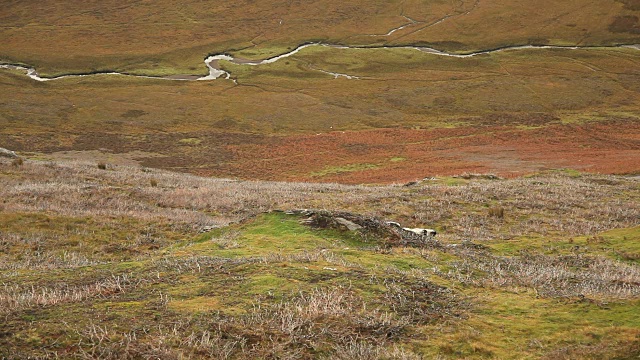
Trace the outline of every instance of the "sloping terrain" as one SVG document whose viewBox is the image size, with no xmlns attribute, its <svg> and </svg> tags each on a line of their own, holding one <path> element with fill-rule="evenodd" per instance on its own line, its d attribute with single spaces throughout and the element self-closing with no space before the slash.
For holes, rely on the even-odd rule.
<svg viewBox="0 0 640 360">
<path fill-rule="evenodd" d="M 0 359 L 449 359 L 472 358 L 525 359 L 634 359 L 640 356 L 640 47 L 639 0 L 567 1 L 482 0 L 300 1 L 26 1 L 7 0 L 0 9 Z"/>
<path fill-rule="evenodd" d="M 576 1 L 368 1 L 267 2 L 263 1 L 220 2 L 112 1 L 65 2 L 7 1 L 0 13 L 0 62 L 5 65 L 0 71 L 0 144 L 29 156 L 57 159 L 97 159 L 113 163 L 134 164 L 204 175 L 251 179 L 362 183 L 390 183 L 465 172 L 493 172 L 505 176 L 517 176 L 551 168 L 570 168 L 598 173 L 637 173 L 640 144 L 638 131 L 640 42 L 638 19 L 640 11 L 636 0 Z M 52 77 L 66 74 L 93 74 L 86 76 Z"/>
<path fill-rule="evenodd" d="M 470 51 L 529 44 L 582 45 L 609 45 L 638 42 L 639 31 L 637 0 L 574 1 L 475 0 L 455 1 L 446 0 L 342 1 L 324 0 L 311 2 L 293 1 L 181 1 L 179 5 L 171 1 L 145 1 L 123 2 L 119 0 L 68 2 L 10 0 L 4 2 L 0 18 L 1 30 L 0 59 L 32 65 L 45 74 L 110 70 L 164 74 L 202 73 L 206 71 L 202 63 L 207 54 L 229 52 L 252 58 L 263 58 L 279 54 L 306 42 L 317 41 L 350 45 L 431 45 L 441 50 Z"/>
<path fill-rule="evenodd" d="M 272 64 L 249 66 L 222 63 L 237 82 L 221 79 L 205 82 L 187 82 L 102 76 L 98 77 L 66 79 L 40 83 L 15 72 L 0 72 L 0 144 L 33 156 L 91 157 L 110 162 L 136 161 L 144 165 L 205 175 L 254 179 L 385 183 L 466 172 L 495 172 L 505 176 L 521 175 L 545 169 L 567 167 L 602 173 L 636 173 L 640 170 L 639 93 L 640 50 L 628 48 L 603 49 L 522 49 L 482 55 L 471 58 L 450 58 L 408 49 L 340 49 L 312 47 Z M 317 70 L 355 75 L 360 79 L 334 78 Z"/>
<path fill-rule="evenodd" d="M 475 358 L 632 358 L 638 355 L 640 278 L 637 218 L 640 214 L 639 178 L 552 172 L 507 181 L 492 177 L 442 178 L 407 186 L 361 186 L 233 181 L 198 177 L 136 167 L 110 166 L 102 169 L 92 164 L 0 160 L 0 282 L 0 356 L 11 358 L 210 358 L 303 358 L 362 359 Z M 440 232 L 436 238 L 401 240 L 408 235 L 384 224 L 389 219 L 410 227 L 431 226 Z M 273 209 L 323 208 L 331 210 L 282 213 Z M 345 219 L 363 227 L 353 232 L 342 226 Z"/>
</svg>

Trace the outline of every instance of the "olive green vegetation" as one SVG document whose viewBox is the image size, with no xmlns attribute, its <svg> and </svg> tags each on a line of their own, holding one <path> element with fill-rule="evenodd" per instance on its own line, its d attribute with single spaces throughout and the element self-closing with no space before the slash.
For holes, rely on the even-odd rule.
<svg viewBox="0 0 640 360">
<path fill-rule="evenodd" d="M 348 172 L 359 171 L 367 169 L 374 169 L 380 167 L 375 164 L 352 164 L 347 166 L 339 167 L 334 167 L 330 166 L 320 171 L 316 172 L 312 172 L 310 175 L 313 177 L 321 177 L 326 175 L 344 173 Z"/>
<path fill-rule="evenodd" d="M 620 0 L 561 2 L 548 0 L 532 2 L 518 0 L 502 1 L 489 0 L 453 2 L 441 0 L 419 1 L 345 1 L 323 0 L 310 3 L 283 1 L 225 1 L 204 4 L 197 1 L 182 1 L 179 6 L 169 1 L 125 3 L 117 0 L 77 2 L 72 4 L 58 4 L 29 0 L 6 3 L 1 16 L 0 38 L 6 39 L 0 45 L 0 60 L 10 62 L 30 64 L 46 75 L 114 70 L 151 75 L 182 74 L 205 74 L 203 59 L 209 54 L 226 52 L 249 58 L 267 58 L 287 51 L 303 43 L 318 41 L 339 44 L 372 46 L 427 45 L 449 51 L 464 52 L 527 44 L 582 45 L 610 45 L 638 42 L 638 8 L 636 0 Z M 386 36 L 391 29 L 407 26 Z"/>
<path fill-rule="evenodd" d="M 6 248 L 0 256 L 5 261 L 12 259 L 27 260 L 45 255 L 46 260 L 56 259 L 62 262 L 66 260 L 83 262 L 122 261 L 156 250 L 178 239 L 180 234 L 174 226 L 166 222 L 147 222 L 125 217 L 99 219 L 88 217 L 80 218 L 59 216 L 43 213 L 1 212 L 0 217 L 4 236 L 18 241 Z"/>
<path fill-rule="evenodd" d="M 579 253 L 604 256 L 617 260 L 640 261 L 640 229 L 639 227 L 624 229 L 618 229 L 607 231 L 595 236 L 579 236 L 567 238 L 561 238 L 551 235 L 547 237 L 532 237 L 518 238 L 507 241 L 496 242 L 488 245 L 499 254 L 510 255 L 515 255 L 522 251 L 534 251 L 547 254 L 562 255 Z"/>
<path fill-rule="evenodd" d="M 218 134 L 290 134 L 397 127 L 429 129 L 497 125 L 538 128 L 553 124 L 572 124 L 615 119 L 637 121 L 639 106 L 637 64 L 640 59 L 640 51 L 632 49 L 548 50 L 515 50 L 462 59 L 437 56 L 410 49 L 339 49 L 324 47 L 310 47 L 287 59 L 261 66 L 244 66 L 222 62 L 222 67 L 231 72 L 238 84 L 222 79 L 209 82 L 178 82 L 117 76 L 102 76 L 66 79 L 40 83 L 14 72 L 0 72 L 0 141 L 18 151 L 47 152 L 58 150 L 88 150 L 107 149 L 112 152 L 143 151 L 172 157 L 175 153 L 188 158 L 197 146 L 216 140 Z M 317 69 L 359 76 L 360 80 L 335 79 Z M 175 138 L 165 139 L 175 132 Z"/>
<path fill-rule="evenodd" d="M 142 231 L 129 229 L 130 222 L 113 219 L 102 225 L 95 219 L 47 216 L 30 213 L 2 213 L 0 219 L 5 240 L 6 255 L 0 273 L 6 288 L 16 287 L 18 293 L 29 293 L 31 288 L 75 289 L 105 278 L 123 278 L 122 287 L 91 294 L 80 300 L 62 300 L 42 305 L 24 304 L 5 312 L 0 341 L 0 356 L 65 356 L 82 351 L 91 354 L 107 354 L 111 358 L 142 355 L 162 350 L 164 355 L 204 358 L 227 348 L 230 358 L 253 356 L 275 356 L 297 351 L 306 357 L 331 356 L 344 350 L 333 321 L 355 332 L 347 336 L 361 336 L 365 343 L 378 337 L 363 328 L 349 328 L 358 316 L 378 316 L 376 311 L 387 312 L 392 325 L 410 318 L 410 322 L 397 325 L 403 336 L 390 332 L 380 346 L 386 349 L 400 346 L 404 353 L 427 357 L 466 358 L 612 357 L 637 355 L 640 319 L 638 299 L 547 298 L 527 287 L 495 288 L 460 283 L 445 272 L 462 258 L 439 248 L 389 247 L 379 239 L 366 238 L 345 229 L 316 229 L 300 224 L 301 217 L 277 212 L 262 215 L 242 223 L 200 234 L 182 228 L 160 234 L 156 227 L 151 233 L 163 239 L 155 247 L 136 252 L 136 256 L 115 257 L 107 251 L 97 251 L 105 238 L 113 246 L 129 249 L 127 238 Z M 286 304 L 308 308 L 310 299 L 320 300 L 325 293 L 332 296 L 324 306 L 338 306 L 346 295 L 350 314 L 338 318 L 328 315 L 315 319 L 312 327 L 326 328 L 330 337 L 311 340 L 306 350 L 290 344 L 279 350 L 264 347 L 282 344 L 288 333 L 269 327 L 275 315 L 288 314 Z M 97 263 L 84 264 L 64 261 L 53 267 L 10 267 L 24 260 L 19 250 L 27 246 L 43 246 L 37 251 L 80 252 Z M 607 231 L 600 235 L 612 248 L 637 251 L 638 228 Z M 403 306 L 419 306 L 421 299 L 415 291 L 427 292 L 433 286 L 444 298 L 431 298 L 428 306 L 442 312 L 432 319 L 416 317 L 414 308 L 410 314 Z M 511 251 L 509 241 L 490 245 L 496 255 Z M 612 255 L 586 243 L 583 253 Z M 531 240 L 529 251 L 547 251 Z M 202 344 L 204 337 L 216 338 L 215 342 Z M 77 239 L 68 234 L 91 234 Z M 567 251 L 558 240 L 554 246 Z M 359 301 L 369 310 L 360 310 Z M 170 335 L 180 333 L 180 341 Z M 233 347 L 226 340 L 238 342 Z"/>
<path fill-rule="evenodd" d="M 640 43 L 638 0 L 573 1 L 469 0 L 315 1 L 124 2 L 112 0 L 57 3 L 27 0 L 6 2 L 0 16 L 0 62 L 35 67 L 42 77 L 112 71 L 151 76 L 208 74 L 203 61 L 210 54 L 226 53 L 258 61 L 285 53 L 306 42 L 354 46 L 359 48 L 312 46 L 272 64 L 251 66 L 219 61 L 233 79 L 191 82 L 106 75 L 35 82 L 21 71 L 0 69 L 0 144 L 32 159 L 4 165 L 0 214 L 0 358 L 227 358 L 405 358 L 489 358 L 510 359 L 637 358 L 640 354 L 639 276 L 640 230 L 634 220 L 635 180 L 584 175 L 572 169 L 513 181 L 446 176 L 405 187 L 285 188 L 281 184 L 217 183 L 144 169 L 121 170 L 113 163 L 122 153 L 149 166 L 195 172 L 222 168 L 245 151 L 257 158 L 282 136 L 293 134 L 310 137 L 326 132 L 388 128 L 481 130 L 499 126 L 525 133 L 558 125 L 567 133 L 587 123 L 635 124 L 640 119 L 640 50 L 615 46 Z M 277 212 L 261 213 L 277 204 L 303 203 L 375 214 L 411 224 L 434 224 L 441 233 L 436 240 L 402 245 L 372 233 L 306 225 L 305 217 Z M 314 180 L 412 163 L 412 155 L 394 150 L 378 159 L 331 159 L 300 171 Z M 88 167 L 37 165 L 31 160 L 59 150 L 98 151 L 110 160 Z M 462 58 L 443 57 L 403 46 L 425 46 L 459 54 L 527 44 L 585 46 L 589 49 L 520 49 Z M 242 221 L 203 233 L 200 221 L 212 214 L 221 222 Z M 607 189 L 600 198 L 585 190 L 617 183 L 630 194 Z M 247 178 L 261 172 L 261 168 L 221 174 Z M 635 135 L 622 133 L 616 138 L 636 150 Z M 463 131 L 444 134 L 453 142 L 471 135 Z M 563 200 L 546 194 L 563 183 Z M 595 203 L 607 207 L 595 212 L 586 207 Z M 314 148 L 302 153 L 322 157 Z"/>
</svg>

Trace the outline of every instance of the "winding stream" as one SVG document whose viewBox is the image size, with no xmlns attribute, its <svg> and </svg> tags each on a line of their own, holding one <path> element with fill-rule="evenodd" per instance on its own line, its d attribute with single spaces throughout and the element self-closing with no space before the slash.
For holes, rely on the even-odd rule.
<svg viewBox="0 0 640 360">
<path fill-rule="evenodd" d="M 237 65 L 256 66 L 274 63 L 280 60 L 291 56 L 308 47 L 327 47 L 339 49 L 411 49 L 434 55 L 458 58 L 467 58 L 494 53 L 530 49 L 554 49 L 573 50 L 604 49 L 611 48 L 615 49 L 626 48 L 640 50 L 640 44 L 608 46 L 562 46 L 540 45 L 528 45 L 507 47 L 490 50 L 486 50 L 464 54 L 449 53 L 428 47 L 402 46 L 397 47 L 385 46 L 374 47 L 358 46 L 349 46 L 320 43 L 305 43 L 290 51 L 277 56 L 258 61 L 236 58 L 227 54 L 220 54 L 207 57 L 204 62 L 209 70 L 209 74 L 202 77 L 194 75 L 149 76 L 107 71 L 85 74 L 71 74 L 54 77 L 40 77 L 35 68 L 12 64 L 0 64 L 0 69 L 24 71 L 26 75 L 33 80 L 42 82 L 70 78 L 77 78 L 81 77 L 113 75 L 141 78 L 156 79 L 175 81 L 200 81 L 215 80 L 221 78 L 233 81 L 230 73 L 220 68 L 219 61 L 227 61 Z M 332 72 L 316 68 L 310 69 L 331 75 L 335 78 L 342 77 L 349 79 L 359 79 L 356 76 Z"/>
</svg>

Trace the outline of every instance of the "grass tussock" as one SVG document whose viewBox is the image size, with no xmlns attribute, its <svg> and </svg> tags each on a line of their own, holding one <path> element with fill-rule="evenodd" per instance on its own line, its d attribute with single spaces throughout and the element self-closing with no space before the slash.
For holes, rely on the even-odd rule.
<svg viewBox="0 0 640 360">
<path fill-rule="evenodd" d="M 9 160 L 0 160 L 0 310 L 0 358 L 86 358 L 247 359 L 251 358 L 320 359 L 518 358 L 604 357 L 633 351 L 640 322 L 636 315 L 640 277 L 637 261 L 638 178 L 550 172 L 526 178 L 502 179 L 480 177 L 425 180 L 408 187 L 232 181 L 114 165 L 105 172 L 91 163 L 29 161 L 15 168 Z M 435 239 L 415 239 L 385 222 L 394 220 L 407 227 L 427 227 L 439 230 Z M 498 204 L 507 216 L 488 216 L 487 204 Z"/>
<path fill-rule="evenodd" d="M 600 257 L 585 256 L 580 254 L 564 256 L 551 256 L 539 254 L 525 254 L 514 257 L 501 257 L 483 253 L 467 251 L 461 253 L 464 260 L 452 264 L 453 268 L 445 275 L 465 283 L 480 286 L 489 286 L 513 288 L 524 287 L 535 289 L 536 293 L 544 297 L 564 297 L 568 298 L 577 297 L 595 300 L 605 299 L 622 299 L 637 298 L 640 294 L 640 268 L 633 264 L 624 263 Z"/>
<path fill-rule="evenodd" d="M 504 208 L 500 207 L 490 207 L 488 210 L 488 215 L 491 217 L 500 218 L 498 219 L 503 219 L 505 215 Z"/>
<path fill-rule="evenodd" d="M 453 186 L 436 183 L 426 183 L 408 188 L 397 186 L 348 186 L 344 185 L 238 181 L 203 178 L 154 170 L 146 171 L 133 167 L 120 167 L 105 173 L 81 163 L 29 163 L 17 170 L 0 162 L 5 186 L 0 189 L 5 211 L 44 212 L 68 216 L 130 216 L 142 220 L 165 219 L 175 224 L 188 224 L 195 228 L 225 225 L 273 209 L 312 208 L 334 208 L 394 220 L 413 226 L 436 227 L 449 241 L 509 239 L 522 236 L 593 235 L 609 229 L 634 226 L 639 215 L 637 178 L 617 177 L 614 185 L 602 186 L 592 180 L 612 178 L 612 176 L 590 175 L 575 177 L 557 173 L 507 180 L 478 180 Z M 504 221 L 494 221 L 484 216 L 486 199 L 498 200 L 509 218 Z M 151 186 L 151 179 L 155 179 L 164 186 Z"/>
<path fill-rule="evenodd" d="M 25 289 L 17 285 L 5 285 L 0 291 L 0 312 L 5 313 L 12 312 L 26 308 L 37 306 L 48 306 L 55 305 L 67 302 L 79 302 L 89 298 L 110 296 L 125 291 L 126 288 L 136 286 L 140 282 L 133 281 L 131 276 L 125 275 L 115 276 L 90 284 L 82 286 L 68 286 L 64 285 L 57 287 L 32 287 Z"/>
</svg>

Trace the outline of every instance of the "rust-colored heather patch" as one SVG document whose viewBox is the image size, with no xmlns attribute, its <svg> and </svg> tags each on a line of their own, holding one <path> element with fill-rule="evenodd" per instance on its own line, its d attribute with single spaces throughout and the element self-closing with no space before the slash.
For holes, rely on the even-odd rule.
<svg viewBox="0 0 640 360">
<path fill-rule="evenodd" d="M 572 168 L 582 171 L 602 173 L 632 173 L 640 170 L 640 124 L 631 120 L 617 120 L 601 123 L 573 124 L 569 125 L 555 124 L 540 128 L 519 128 L 499 126 L 476 128 L 439 129 L 433 130 L 388 129 L 348 132 L 338 132 L 314 135 L 300 135 L 272 138 L 272 142 L 259 144 L 238 144 L 229 146 L 236 160 L 226 165 L 226 172 L 244 175 L 251 178 L 323 182 L 360 183 L 381 183 L 398 182 L 438 175 L 452 175 L 467 172 L 490 172 L 511 178 L 549 168 Z"/>
<path fill-rule="evenodd" d="M 472 126 L 444 129 L 417 130 L 400 128 L 278 136 L 255 134 L 204 132 L 174 133 L 151 133 L 134 137 L 117 134 L 99 134 L 89 133 L 78 136 L 70 143 L 63 142 L 64 134 L 52 137 L 46 134 L 26 137 L 0 135 L 0 142 L 19 152 L 30 151 L 53 153 L 52 157 L 62 156 L 57 151 L 72 151 L 63 155 L 68 158 L 86 153 L 96 157 L 96 151 L 106 154 L 105 161 L 116 164 L 119 157 L 130 163 L 136 161 L 144 166 L 217 177 L 231 177 L 244 179 L 353 183 L 387 183 L 402 182 L 434 176 L 453 175 L 467 172 L 482 173 L 494 173 L 506 177 L 515 177 L 550 168 L 572 168 L 581 171 L 610 174 L 640 172 L 640 123 L 634 119 L 616 119 L 608 121 L 566 124 L 546 119 L 537 123 L 519 123 L 507 125 L 499 121 L 495 124 L 481 119 Z"/>
</svg>

